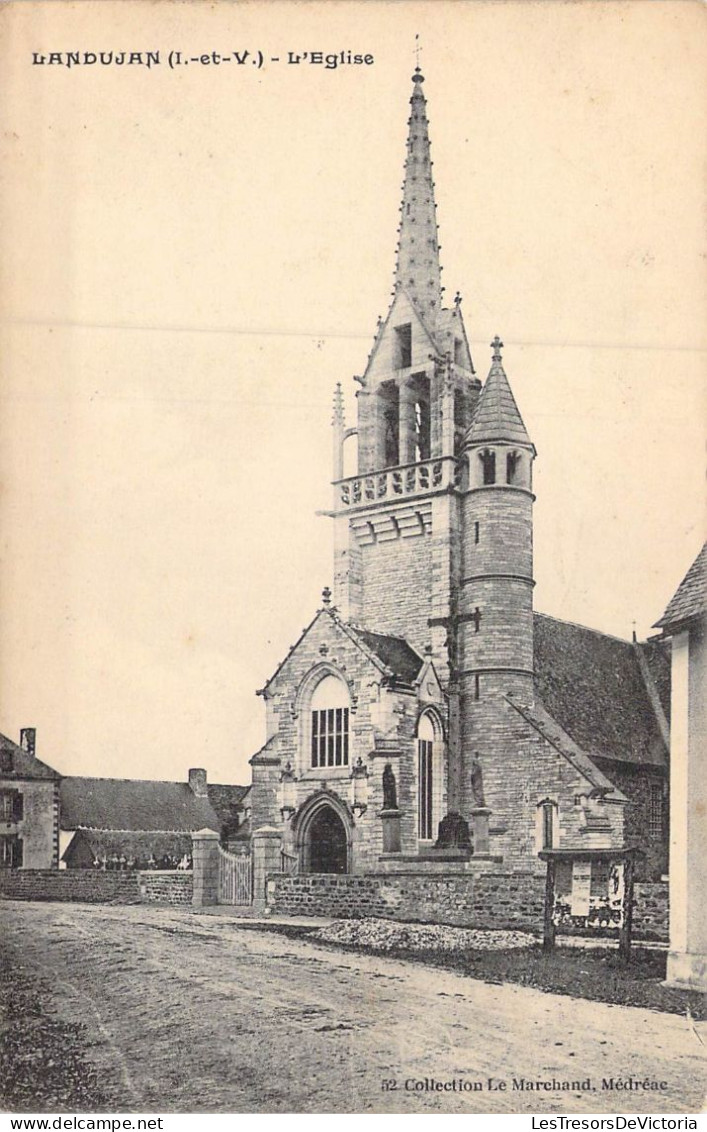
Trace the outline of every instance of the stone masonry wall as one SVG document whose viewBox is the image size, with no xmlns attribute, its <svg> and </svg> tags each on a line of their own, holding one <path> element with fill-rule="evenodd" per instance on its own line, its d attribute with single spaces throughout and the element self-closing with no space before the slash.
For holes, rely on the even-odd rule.
<svg viewBox="0 0 707 1132">
<path fill-rule="evenodd" d="M 532 929 L 542 926 L 544 881 L 529 874 L 508 874 L 486 873 L 477 876 L 402 874 L 367 874 L 363 876 L 272 876 L 269 880 L 269 896 L 274 912 L 292 915 L 320 915 L 348 918 L 372 916 L 404 921 L 433 922 L 488 928 L 524 927 Z"/>
<path fill-rule="evenodd" d="M 625 811 L 626 825 L 626 841 L 640 846 L 644 855 L 636 861 L 636 874 L 643 880 L 657 880 L 668 871 L 668 786 L 666 769 L 659 767 L 635 766 L 596 758 L 595 763 L 630 801 Z M 662 796 L 661 813 L 661 827 L 658 831 L 652 827 L 650 819 L 651 801 L 651 791 L 654 785 Z"/>
<path fill-rule="evenodd" d="M 189 871 L 143 871 L 138 874 L 139 880 L 139 893 L 141 901 L 149 903 L 158 903 L 183 906 L 187 905 L 191 906 L 193 890 L 193 874 Z"/>
<path fill-rule="evenodd" d="M 142 902 L 178 905 L 192 905 L 192 874 L 188 872 L 108 872 L 90 869 L 57 870 L 19 869 L 0 869 L 0 898 L 35 901 L 130 904 Z"/>
<path fill-rule="evenodd" d="M 636 882 L 634 888 L 633 933 L 636 938 L 653 939 L 663 941 L 668 940 L 669 906 L 669 885 L 664 882 Z"/>
<path fill-rule="evenodd" d="M 17 869 L 13 870 L 2 869 L 0 873 L 0 897 L 38 901 L 59 901 L 97 903 L 139 903 L 138 874 L 134 872 L 107 872 L 96 870 Z"/>
<path fill-rule="evenodd" d="M 272 875 L 268 881 L 268 902 L 273 913 L 287 915 L 313 915 L 347 918 L 377 917 L 408 922 L 430 922 L 489 929 L 513 928 L 542 932 L 544 900 L 544 878 L 530 873 L 485 872 L 474 876 L 370 873 L 360 876 L 304 876 Z M 635 888 L 634 935 L 636 939 L 667 939 L 668 910 L 667 884 L 637 884 Z"/>
<path fill-rule="evenodd" d="M 374 631 L 403 637 L 422 653 L 430 638 L 428 623 L 431 613 L 432 572 L 431 545 L 436 536 L 434 532 L 388 542 L 380 542 L 362 548 L 363 596 L 361 622 Z M 394 578 L 404 579 L 404 586 L 393 583 Z"/>
</svg>

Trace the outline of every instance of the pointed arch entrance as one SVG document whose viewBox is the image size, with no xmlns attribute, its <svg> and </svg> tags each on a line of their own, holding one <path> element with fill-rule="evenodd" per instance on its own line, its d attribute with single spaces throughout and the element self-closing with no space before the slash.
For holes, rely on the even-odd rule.
<svg viewBox="0 0 707 1132">
<path fill-rule="evenodd" d="M 346 832 L 340 817 L 331 806 L 322 806 L 309 824 L 307 849 L 308 865 L 307 871 L 311 873 L 346 873 L 348 862 L 347 841 Z"/>
<path fill-rule="evenodd" d="M 305 873 L 344 874 L 350 871 L 351 851 L 351 821 L 343 805 L 329 795 L 324 794 L 309 800 L 302 808 L 296 822 L 296 833 L 301 871 Z"/>
</svg>

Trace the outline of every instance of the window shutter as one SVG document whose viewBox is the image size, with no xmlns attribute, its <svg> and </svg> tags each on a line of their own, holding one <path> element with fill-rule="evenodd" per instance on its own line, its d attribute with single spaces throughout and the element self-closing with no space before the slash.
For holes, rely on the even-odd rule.
<svg viewBox="0 0 707 1132">
<path fill-rule="evenodd" d="M 15 838 L 12 844 L 12 868 L 21 868 L 23 864 L 23 841 L 19 838 Z"/>
<path fill-rule="evenodd" d="M 13 800 L 13 821 L 18 822 L 22 821 L 24 816 L 23 796 L 19 791 L 14 793 Z"/>
</svg>

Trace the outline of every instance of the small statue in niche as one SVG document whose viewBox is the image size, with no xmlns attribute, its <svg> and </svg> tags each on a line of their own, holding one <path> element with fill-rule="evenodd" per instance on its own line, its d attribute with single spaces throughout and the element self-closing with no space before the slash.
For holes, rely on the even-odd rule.
<svg viewBox="0 0 707 1132">
<path fill-rule="evenodd" d="M 383 810 L 397 810 L 396 779 L 391 764 L 386 764 L 382 774 L 383 794 Z"/>
<path fill-rule="evenodd" d="M 471 766 L 471 786 L 473 802 L 475 807 L 485 807 L 485 802 L 483 782 L 483 773 L 481 763 L 476 756 L 472 761 Z"/>
</svg>

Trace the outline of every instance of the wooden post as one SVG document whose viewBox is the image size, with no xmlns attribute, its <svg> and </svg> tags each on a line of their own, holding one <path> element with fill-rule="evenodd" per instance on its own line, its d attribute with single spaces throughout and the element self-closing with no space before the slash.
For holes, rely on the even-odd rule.
<svg viewBox="0 0 707 1132">
<path fill-rule="evenodd" d="M 553 857 L 548 856 L 547 861 L 544 913 L 543 950 L 548 951 L 554 949 L 556 929 L 554 919 L 556 862 Z"/>
<path fill-rule="evenodd" d="M 634 859 L 632 855 L 627 855 L 624 859 L 624 884 L 622 924 L 619 933 L 619 954 L 622 961 L 628 963 L 630 959 L 632 932 L 633 895 L 634 883 Z"/>
</svg>

